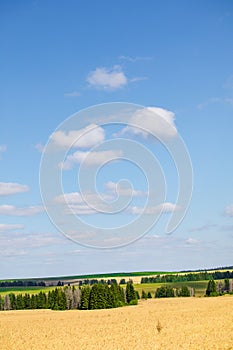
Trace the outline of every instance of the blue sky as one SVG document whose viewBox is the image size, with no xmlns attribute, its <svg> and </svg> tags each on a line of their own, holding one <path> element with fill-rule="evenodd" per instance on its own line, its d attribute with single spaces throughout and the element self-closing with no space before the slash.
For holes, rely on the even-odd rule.
<svg viewBox="0 0 233 350">
<path fill-rule="evenodd" d="M 65 275 L 114 271 L 151 270 L 178 270 L 232 265 L 233 231 L 233 164 L 232 159 L 233 133 L 233 5 L 231 1 L 128 1 L 25 1 L 0 2 L 1 80 L 0 115 L 1 119 L 0 138 L 0 243 L 0 278 Z M 172 124 L 184 140 L 192 161 L 194 186 L 192 198 L 188 212 L 179 227 L 169 236 L 166 232 L 166 225 L 175 207 L 177 188 L 177 177 L 174 165 L 160 145 L 155 144 L 142 135 L 126 134 L 129 139 L 139 141 L 159 158 L 167 181 L 168 192 L 164 201 L 168 209 L 149 233 L 136 242 L 117 249 L 94 249 L 80 245 L 64 237 L 50 221 L 43 207 L 39 183 L 40 164 L 43 148 L 49 137 L 68 117 L 90 106 L 112 102 L 122 102 L 162 109 L 167 117 L 169 110 L 172 114 Z M 115 183 L 128 174 L 136 191 L 146 192 L 146 185 L 138 171 L 129 165 L 113 163 L 108 169 L 101 169 L 98 181 L 99 191 L 113 195 Z M 86 214 L 81 217 L 95 225 L 107 225 L 112 220 L 123 222 L 128 216 L 112 216 L 111 220 L 100 215 Z M 67 194 L 75 191 L 76 171 L 64 171 L 64 189 Z M 104 133 L 104 140 L 110 140 L 113 134 L 123 130 L 107 127 L 99 130 L 98 138 Z M 135 192 L 132 205 L 138 208 L 145 203 L 145 198 Z M 84 116 L 83 126 L 89 126 Z"/>
</svg>

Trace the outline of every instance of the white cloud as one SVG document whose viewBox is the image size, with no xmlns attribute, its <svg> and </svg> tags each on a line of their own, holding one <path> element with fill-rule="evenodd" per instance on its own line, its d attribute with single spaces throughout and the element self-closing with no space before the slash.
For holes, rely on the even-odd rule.
<svg viewBox="0 0 233 350">
<path fill-rule="evenodd" d="M 81 93 L 76 91 L 71 92 L 65 93 L 64 92 L 64 96 L 67 97 L 80 97 L 81 95 Z"/>
<path fill-rule="evenodd" d="M 43 153 L 45 147 L 40 143 L 38 143 L 35 145 L 35 149 L 36 148 L 38 152 Z"/>
<path fill-rule="evenodd" d="M 192 245 L 200 243 L 199 242 L 199 240 L 191 238 L 188 238 L 186 241 L 186 243 Z"/>
<path fill-rule="evenodd" d="M 131 188 L 124 188 L 119 182 L 119 184 L 115 182 L 110 181 L 105 184 L 106 189 L 113 195 L 116 196 L 116 195 L 130 197 L 141 197 L 147 195 L 147 192 L 144 192 L 139 190 L 135 190 Z"/>
<path fill-rule="evenodd" d="M 100 211 L 104 211 L 107 207 L 107 205 L 104 201 L 110 201 L 114 199 L 115 198 L 111 195 L 102 193 L 87 193 L 87 192 L 82 194 L 78 192 L 73 192 L 69 193 L 66 193 L 63 195 L 58 196 L 54 199 L 55 203 L 66 204 L 65 209 L 67 214 L 69 214 L 73 213 L 79 215 L 86 215 L 95 214 Z"/>
<path fill-rule="evenodd" d="M 233 217 L 233 205 L 230 205 L 226 207 L 225 211 L 225 215 L 231 217 Z"/>
<path fill-rule="evenodd" d="M 43 207 L 39 206 L 35 206 L 25 207 L 21 208 L 10 205 L 0 205 L 0 215 L 13 216 L 32 216 L 36 214 L 40 213 L 44 211 Z"/>
<path fill-rule="evenodd" d="M 24 185 L 16 183 L 10 183 L 0 182 L 0 196 L 9 195 L 19 193 L 27 192 L 29 191 L 29 187 L 26 185 Z"/>
<path fill-rule="evenodd" d="M 150 135 L 149 132 L 157 137 L 166 138 L 171 138 L 177 136 L 177 130 L 174 121 L 175 121 L 175 117 L 174 113 L 165 109 L 157 107 L 146 107 L 148 108 L 141 109 L 135 112 L 132 116 L 130 120 L 129 125 L 122 129 L 119 133 L 113 136 L 120 136 L 126 133 L 131 133 L 135 135 L 139 135 L 146 138 Z M 133 124 L 132 127 L 130 124 Z"/>
<path fill-rule="evenodd" d="M 148 61 L 152 60 L 152 57 L 146 56 L 137 56 L 135 57 L 122 55 L 118 57 L 119 60 L 126 61 L 133 63 L 139 61 Z"/>
<path fill-rule="evenodd" d="M 104 141 L 105 137 L 105 133 L 103 128 L 94 124 L 91 124 L 86 127 L 82 129 L 76 130 L 72 130 L 67 133 L 63 131 L 58 131 L 54 132 L 51 136 L 51 141 L 53 141 L 55 145 L 59 147 L 70 148 L 81 148 L 92 147 L 99 143 L 100 142 Z"/>
<path fill-rule="evenodd" d="M 37 249 L 43 247 L 47 247 L 53 244 L 63 245 L 68 241 L 59 236 L 55 235 L 51 233 L 36 232 L 31 234 L 29 234 L 22 232 L 11 232 L 10 234 L 8 233 L 4 234 L 4 233 L 0 235 L 0 244 L 1 248 L 0 253 L 0 257 L 11 257 L 32 254 L 32 249 Z"/>
<path fill-rule="evenodd" d="M 23 225 L 19 224 L 0 224 L 0 232 L 14 230 L 23 229 L 24 227 Z"/>
<path fill-rule="evenodd" d="M 6 145 L 0 145 L 0 159 L 2 159 L 1 154 L 5 152 L 6 152 L 7 148 Z"/>
<path fill-rule="evenodd" d="M 123 156 L 123 152 L 120 150 L 107 150 L 109 151 L 91 152 L 84 152 L 78 151 L 68 156 L 64 162 L 58 165 L 64 170 L 69 170 L 73 168 L 74 164 L 79 164 L 84 161 L 86 166 L 100 165 L 112 160 L 116 160 L 116 158 L 119 158 Z"/>
<path fill-rule="evenodd" d="M 98 212 L 87 205 L 80 205 L 72 204 L 68 206 L 66 211 L 68 215 L 69 214 L 84 215 L 88 215 L 95 214 Z"/>
<path fill-rule="evenodd" d="M 86 203 L 85 200 L 89 202 L 94 203 L 98 202 L 100 199 L 99 195 L 100 195 L 102 200 L 112 200 L 113 198 L 111 195 L 99 193 L 101 194 L 98 195 L 97 193 L 83 193 L 83 196 L 81 193 L 77 192 L 73 192 L 69 193 L 66 193 L 62 195 L 58 196 L 53 200 L 57 203 L 65 204 L 63 203 L 72 204 L 82 204 L 82 205 Z"/>
<path fill-rule="evenodd" d="M 128 81 L 127 77 L 126 76 L 122 70 L 120 66 L 113 66 L 115 67 L 109 69 L 105 67 L 99 67 L 97 68 L 93 71 L 89 73 L 87 77 L 87 82 L 93 87 L 108 90 L 113 90 L 121 88 L 126 85 L 127 85 Z"/>
<path fill-rule="evenodd" d="M 161 212 L 164 213 L 171 213 L 175 211 L 179 210 L 179 207 L 172 203 L 166 202 L 157 206 L 147 207 L 137 207 L 139 206 L 130 207 L 129 210 L 132 214 L 139 215 L 144 214 L 151 215 L 155 215 Z"/>
</svg>

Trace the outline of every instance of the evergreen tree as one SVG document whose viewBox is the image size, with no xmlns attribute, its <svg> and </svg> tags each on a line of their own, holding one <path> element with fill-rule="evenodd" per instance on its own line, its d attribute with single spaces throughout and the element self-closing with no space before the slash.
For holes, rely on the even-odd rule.
<svg viewBox="0 0 233 350">
<path fill-rule="evenodd" d="M 183 297 L 190 297 L 190 291 L 188 287 L 186 286 L 182 286 L 181 290 L 178 292 L 178 296 Z"/>
<path fill-rule="evenodd" d="M 164 287 L 166 286 L 162 286 L 156 290 L 155 294 L 155 298 L 164 298 L 175 297 L 174 289 L 172 287 L 168 286 Z"/>
<path fill-rule="evenodd" d="M 147 294 L 143 289 L 142 291 L 141 298 L 143 299 L 147 299 Z"/>
<path fill-rule="evenodd" d="M 16 308 L 16 297 L 14 293 L 10 293 L 9 296 L 11 308 L 12 310 L 16 310 L 17 306 Z"/>
<path fill-rule="evenodd" d="M 155 298 L 165 298 L 166 296 L 166 287 L 163 286 L 159 288 L 158 287 L 155 293 Z"/>
<path fill-rule="evenodd" d="M 37 303 L 36 296 L 33 294 L 31 297 L 31 309 L 37 309 Z"/>
<path fill-rule="evenodd" d="M 104 285 L 100 283 L 101 284 L 95 284 L 91 289 L 89 301 L 89 309 L 102 309 L 107 308 L 107 294 L 106 285 Z M 108 286 L 107 287 L 108 289 Z"/>
<path fill-rule="evenodd" d="M 38 295 L 36 295 L 37 304 L 37 308 L 40 309 L 46 309 L 48 307 L 47 298 L 46 294 L 45 293 L 41 291 Z"/>
<path fill-rule="evenodd" d="M 21 310 L 24 309 L 24 302 L 22 294 L 18 294 L 16 297 L 16 306 L 17 310 Z"/>
<path fill-rule="evenodd" d="M 147 297 L 148 299 L 152 298 L 151 292 L 149 290 Z"/>
<path fill-rule="evenodd" d="M 214 280 L 210 280 L 208 283 L 208 285 L 206 291 L 206 296 L 215 296 L 217 295 L 217 291 L 216 284 Z"/>
<path fill-rule="evenodd" d="M 28 294 L 26 293 L 23 297 L 24 308 L 27 309 L 31 309 L 31 299 L 30 294 Z"/>
<path fill-rule="evenodd" d="M 0 310 L 3 310 L 4 308 L 4 300 L 0 294 Z"/>
<path fill-rule="evenodd" d="M 135 291 L 132 281 L 128 281 L 130 282 L 127 282 L 126 289 L 126 302 L 129 303 L 134 300 L 137 300 L 136 292 Z"/>
<path fill-rule="evenodd" d="M 90 287 L 88 286 L 83 286 L 81 289 L 81 293 L 80 308 L 84 310 L 87 310 L 89 306 L 90 289 Z"/>
</svg>

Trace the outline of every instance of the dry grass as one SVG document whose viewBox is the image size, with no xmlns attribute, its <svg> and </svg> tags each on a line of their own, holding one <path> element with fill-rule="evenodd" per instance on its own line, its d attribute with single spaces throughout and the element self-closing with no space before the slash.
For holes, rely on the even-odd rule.
<svg viewBox="0 0 233 350">
<path fill-rule="evenodd" d="M 102 349 L 115 350 L 131 349 L 136 350 L 151 350 L 206 349 L 233 350 L 233 297 L 220 297 L 216 298 L 186 298 L 166 299 L 141 301 L 138 306 L 127 307 L 109 310 L 79 311 L 53 311 L 45 310 L 0 312 L 0 349 L 9 350 L 48 350 L 52 349 L 56 350 L 65 349 L 80 350 L 91 349 L 98 350 Z M 158 323 L 161 328 L 158 332 Z"/>
</svg>

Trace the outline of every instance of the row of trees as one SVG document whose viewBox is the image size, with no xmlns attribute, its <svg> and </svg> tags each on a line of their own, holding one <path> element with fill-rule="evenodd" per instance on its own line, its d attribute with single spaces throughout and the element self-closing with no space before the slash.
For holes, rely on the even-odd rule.
<svg viewBox="0 0 233 350">
<path fill-rule="evenodd" d="M 11 310 L 34 309 L 41 309 L 64 310 L 76 309 L 87 310 L 111 308 L 120 307 L 120 306 L 137 304 L 137 294 L 132 283 L 128 282 L 125 290 L 116 283 L 111 284 L 111 285 L 99 283 L 92 286 L 86 285 L 80 288 L 71 287 L 57 288 L 47 293 L 41 291 L 37 294 L 17 294 L 11 293 L 6 295 L 4 298 L 0 296 L 0 310 Z"/>
<path fill-rule="evenodd" d="M 12 281 L 1 281 L 0 283 L 0 287 L 24 287 L 41 286 L 46 286 L 45 282 L 43 281 L 25 280 L 16 280 Z"/>
<path fill-rule="evenodd" d="M 189 288 L 186 286 L 182 286 L 182 288 L 178 289 L 171 286 L 161 286 L 161 287 L 156 289 L 154 296 L 156 298 L 160 298 L 179 297 L 187 297 L 194 296 L 194 290 L 193 288 Z M 141 298 L 143 299 L 147 299 L 152 298 L 152 296 L 151 292 L 148 292 L 148 293 L 143 290 L 142 291 Z"/>
<path fill-rule="evenodd" d="M 192 288 L 188 288 L 187 286 L 183 286 L 179 289 L 177 288 L 173 288 L 170 286 L 163 286 L 159 288 L 158 287 L 155 293 L 155 298 L 160 298 L 179 297 L 189 297 L 194 296 L 194 289 Z"/>
<path fill-rule="evenodd" d="M 210 280 L 208 283 L 206 291 L 206 296 L 216 296 L 231 293 L 229 294 L 233 294 L 233 281 L 228 279 L 225 279 L 224 282 L 221 281 L 217 282 L 213 281 L 215 280 Z"/>
<path fill-rule="evenodd" d="M 217 271 L 209 272 L 205 271 L 205 272 L 196 273 L 180 274 L 157 275 L 153 277 L 142 277 L 141 279 L 141 283 L 165 283 L 184 282 L 194 281 L 209 280 L 213 280 L 228 279 L 233 278 L 233 271 Z"/>
<path fill-rule="evenodd" d="M 116 279 L 110 279 L 106 280 L 102 279 L 101 280 L 95 279 L 86 279 L 79 281 L 79 286 L 86 285 L 103 284 L 107 284 L 109 285 L 118 283 Z"/>
</svg>

